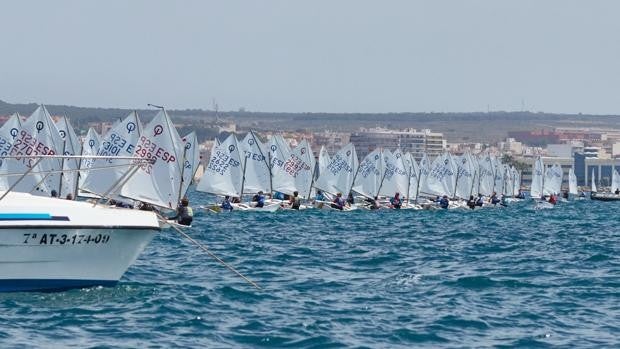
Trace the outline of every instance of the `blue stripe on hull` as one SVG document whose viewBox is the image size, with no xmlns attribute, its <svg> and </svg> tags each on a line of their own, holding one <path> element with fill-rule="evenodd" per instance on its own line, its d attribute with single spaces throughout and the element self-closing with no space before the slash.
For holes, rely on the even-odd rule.
<svg viewBox="0 0 620 349">
<path fill-rule="evenodd" d="M 104 280 L 90 280 L 68 279 L 0 279 L 0 292 L 40 291 L 48 292 L 53 291 L 59 291 L 71 289 L 98 286 L 114 286 L 118 281 Z"/>
</svg>

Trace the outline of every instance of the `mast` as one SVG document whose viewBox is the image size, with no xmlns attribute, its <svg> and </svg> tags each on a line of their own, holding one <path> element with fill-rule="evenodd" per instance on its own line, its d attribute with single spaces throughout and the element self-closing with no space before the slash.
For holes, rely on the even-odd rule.
<svg viewBox="0 0 620 349">
<path fill-rule="evenodd" d="M 421 177 L 421 175 L 422 169 L 420 165 L 420 171 L 419 169 L 418 175 L 416 187 L 416 196 L 414 202 L 416 205 L 418 201 L 419 192 L 419 188 Z"/>
<path fill-rule="evenodd" d="M 66 140 L 67 139 L 63 140 L 63 148 L 62 153 L 63 157 L 61 160 L 61 164 L 60 168 L 61 172 L 59 178 L 60 176 L 58 193 L 58 198 L 61 198 L 62 184 L 64 173 L 64 158 L 66 147 Z"/>
<path fill-rule="evenodd" d="M 407 205 L 409 204 L 410 196 L 410 185 L 411 187 L 410 179 L 412 171 L 412 167 L 410 165 L 409 170 L 408 180 L 407 189 Z"/>
<path fill-rule="evenodd" d="M 181 163 L 181 178 L 179 186 L 179 191 L 178 195 L 177 204 L 178 205 L 181 200 L 183 186 L 184 184 L 185 165 L 186 159 L 186 154 L 190 144 L 186 142 L 184 146 L 183 157 L 183 159 Z"/>
<path fill-rule="evenodd" d="M 247 156 L 244 156 L 244 163 L 242 175 L 242 180 L 240 194 L 239 199 L 241 203 L 242 201 L 243 193 L 244 189 L 245 177 L 247 160 Z"/>
<path fill-rule="evenodd" d="M 260 144 L 256 138 L 255 134 L 254 134 L 253 130 L 250 130 L 250 133 L 256 145 L 263 160 L 269 172 L 269 177 L 270 181 L 269 186 L 270 184 L 269 191 L 270 195 L 271 195 L 273 191 L 272 178 L 272 174 L 271 165 L 270 167 L 271 160 L 270 153 L 268 153 L 269 157 L 269 163 L 267 163 L 267 157 L 265 157 L 262 151 Z"/>
<path fill-rule="evenodd" d="M 308 193 L 307 200 L 310 200 L 311 192 L 314 183 L 315 177 L 314 179 L 314 174 L 316 171 L 316 167 L 317 169 L 318 162 L 315 162 L 314 167 L 312 173 L 310 185 Z"/>
</svg>

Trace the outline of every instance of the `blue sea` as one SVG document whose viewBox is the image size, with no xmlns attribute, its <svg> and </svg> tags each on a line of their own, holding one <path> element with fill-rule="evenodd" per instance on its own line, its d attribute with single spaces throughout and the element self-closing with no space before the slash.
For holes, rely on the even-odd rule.
<svg viewBox="0 0 620 349">
<path fill-rule="evenodd" d="M 620 347 L 620 203 L 605 203 L 586 200 L 559 204 L 555 209 L 534 210 L 530 201 L 499 209 L 435 211 L 368 211 L 346 212 L 306 210 L 263 214 L 239 212 L 211 214 L 198 211 L 190 235 L 264 288 L 258 291 L 172 230 L 161 231 L 115 287 L 100 287 L 53 293 L 0 293 L 0 348 L 62 347 L 159 348 L 188 347 L 239 348 L 274 347 L 313 348 L 365 347 L 374 348 L 558 347 L 575 348 Z M 202 193 L 191 193 L 193 207 L 213 200 Z"/>
</svg>

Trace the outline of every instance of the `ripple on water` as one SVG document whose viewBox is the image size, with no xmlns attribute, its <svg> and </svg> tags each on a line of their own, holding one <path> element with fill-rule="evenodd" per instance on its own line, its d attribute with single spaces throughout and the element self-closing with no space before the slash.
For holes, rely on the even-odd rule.
<svg viewBox="0 0 620 349">
<path fill-rule="evenodd" d="M 197 212 L 191 235 L 264 288 L 257 291 L 170 230 L 156 237 L 117 286 L 52 293 L 24 293 L 0 294 L 0 337 L 3 347 L 246 347 L 336 348 L 345 347 L 551 347 L 619 347 L 620 234 L 616 218 L 620 203 L 581 202 L 562 203 L 552 210 L 533 210 L 530 203 L 514 204 L 505 209 L 465 211 L 336 212 L 324 211 L 282 212 L 264 215 L 239 212 L 218 215 Z M 209 202 L 210 196 L 192 191 L 190 199 L 195 204 Z"/>
</svg>

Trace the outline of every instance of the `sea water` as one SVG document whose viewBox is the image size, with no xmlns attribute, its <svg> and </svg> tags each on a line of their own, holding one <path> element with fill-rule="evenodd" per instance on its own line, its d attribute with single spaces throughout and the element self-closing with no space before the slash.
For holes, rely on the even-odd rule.
<svg viewBox="0 0 620 349">
<path fill-rule="evenodd" d="M 159 233 L 115 288 L 92 288 L 53 293 L 0 293 L 0 347 L 112 347 L 116 348 L 179 347 L 281 347 L 304 348 L 348 347 L 477 347 L 494 346 L 517 347 L 620 347 L 620 203 L 606 203 L 587 200 L 560 204 L 553 209 L 535 210 L 532 202 L 515 203 L 508 208 L 440 211 L 285 211 L 272 214 L 241 212 L 210 214 L 196 209 L 195 225 L 187 233 L 264 288 L 258 291 L 170 229 Z M 191 203 L 194 207 L 214 199 L 203 194 L 191 192 Z"/>
</svg>

